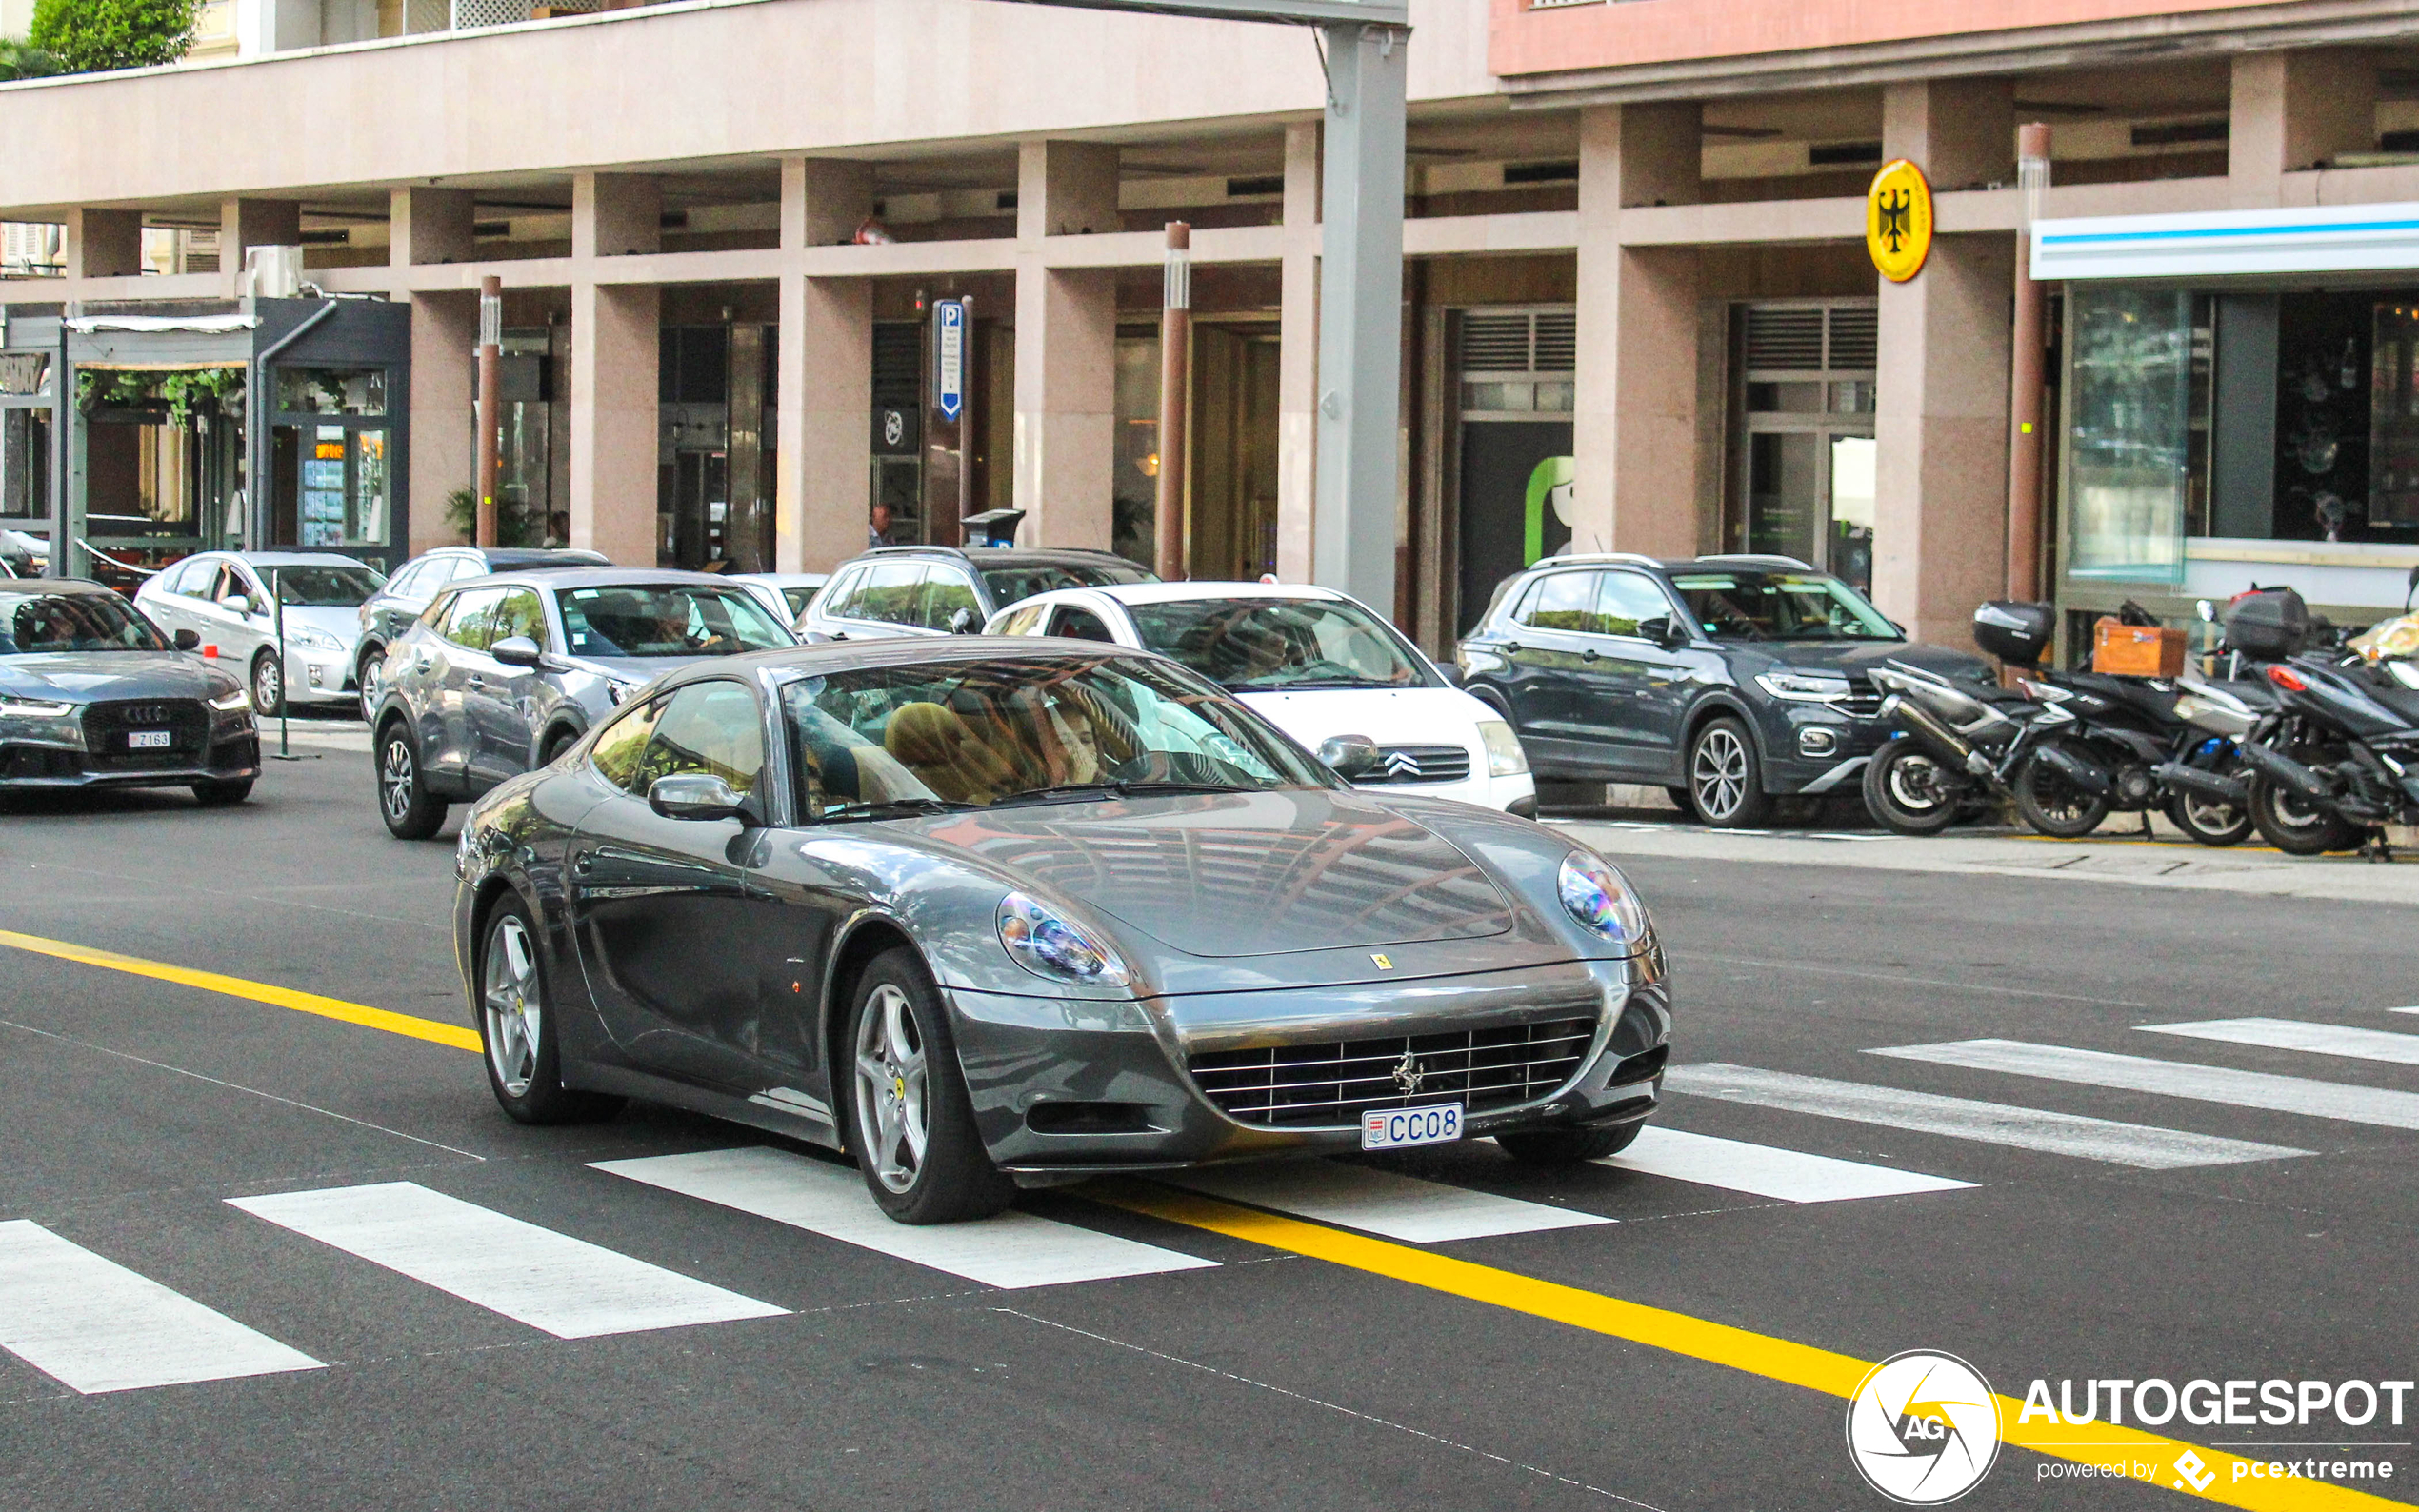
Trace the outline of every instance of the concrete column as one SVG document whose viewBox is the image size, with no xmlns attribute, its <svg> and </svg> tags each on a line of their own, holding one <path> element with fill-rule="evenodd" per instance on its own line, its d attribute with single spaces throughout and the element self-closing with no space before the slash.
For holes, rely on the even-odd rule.
<svg viewBox="0 0 2419 1512">
<path fill-rule="evenodd" d="M 67 279 L 136 276 L 142 268 L 142 218 L 141 211 L 74 208 L 67 211 L 63 259 Z"/>
<path fill-rule="evenodd" d="M 1580 227 L 1577 275 L 1577 360 L 1574 423 L 1574 545 L 1582 549 L 1624 549 L 1673 555 L 1692 554 L 1698 534 L 1696 329 L 1700 256 L 1691 249 L 1622 247 L 1621 213 L 1625 208 L 1696 203 L 1701 200 L 1702 109 L 1692 103 L 1592 108 L 1581 112 Z"/>
<path fill-rule="evenodd" d="M 577 278 L 572 287 L 570 441 L 570 545 L 596 549 L 625 567 L 652 567 L 657 564 L 659 289 L 650 286 L 617 286 Z"/>
<path fill-rule="evenodd" d="M 1907 158 L 1920 166 L 1935 191 L 2015 183 L 2013 84 L 2008 79 L 1973 79 L 1893 84 L 1884 88 L 1884 160 Z"/>
<path fill-rule="evenodd" d="M 410 187 L 390 191 L 390 267 L 400 269 L 414 266 L 475 261 L 474 193 L 468 189 Z"/>
<path fill-rule="evenodd" d="M 2343 152 L 2373 150 L 2379 84 L 2376 61 L 2357 51 L 2317 50 L 2287 52 L 2255 52 L 2237 55 L 2232 66 L 2229 154 L 2229 198 L 2236 208 L 2259 208 L 2282 203 L 2281 174 L 2312 168 Z"/>
<path fill-rule="evenodd" d="M 661 250 L 661 183 L 653 175 L 584 172 L 573 174 L 572 254 L 575 259 L 653 252 Z"/>
<path fill-rule="evenodd" d="M 781 288 L 776 448 L 776 561 L 779 571 L 823 571 L 863 549 L 870 500 L 870 458 L 872 284 L 866 278 L 811 278 L 785 269 Z M 870 165 L 793 157 L 783 163 L 782 246 L 786 252 L 846 241 L 871 209 L 872 178 Z"/>
<path fill-rule="evenodd" d="M 1321 167 L 1321 122 L 1308 121 L 1288 125 L 1285 145 L 1284 235 L 1280 302 L 1277 575 L 1288 583 L 1305 583 L 1312 574 L 1316 480 L 1317 386 Z"/>
<path fill-rule="evenodd" d="M 1042 265 L 1043 244 L 1048 237 L 1112 232 L 1122 228 L 1117 209 L 1118 149 L 1112 146 L 1029 140 L 1020 149 L 1016 309 L 1013 502 L 1027 516 L 1018 539 L 1024 543 L 1107 548 L 1111 545 L 1114 447 L 1115 272 L 1110 269 L 1051 269 Z"/>
<path fill-rule="evenodd" d="M 475 427 L 473 417 L 478 296 L 474 291 L 419 292 L 411 296 L 410 407 L 411 457 L 410 509 L 412 555 L 456 539 L 445 512 L 445 498 L 457 489 L 473 486 L 475 467 Z"/>
</svg>

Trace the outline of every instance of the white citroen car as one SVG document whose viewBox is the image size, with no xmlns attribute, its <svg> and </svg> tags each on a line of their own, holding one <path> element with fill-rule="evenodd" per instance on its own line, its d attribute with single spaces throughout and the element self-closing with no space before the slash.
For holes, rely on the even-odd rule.
<svg viewBox="0 0 2419 1512">
<path fill-rule="evenodd" d="M 1460 800 L 1529 817 L 1535 812 L 1535 787 L 1515 731 L 1494 710 L 1452 686 L 1422 653 L 1383 619 L 1348 595 L 1313 586 L 1187 582 L 1064 588 L 1024 599 L 998 611 L 985 627 L 989 634 L 1053 636 L 1107 642 L 1167 654 L 1215 681 L 1361 786 Z"/>
</svg>

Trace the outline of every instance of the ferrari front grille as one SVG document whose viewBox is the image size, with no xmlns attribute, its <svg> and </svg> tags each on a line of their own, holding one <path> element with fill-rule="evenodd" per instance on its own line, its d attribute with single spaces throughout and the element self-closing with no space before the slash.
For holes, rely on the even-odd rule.
<svg viewBox="0 0 2419 1512">
<path fill-rule="evenodd" d="M 1289 1044 L 1246 1050 L 1204 1052 L 1190 1056 L 1188 1069 L 1204 1095 L 1226 1115 L 1247 1124 L 1276 1129 L 1353 1126 L 1364 1112 L 1458 1101 L 1472 1114 L 1521 1104 L 1549 1095 L 1577 1074 L 1595 1034 L 1594 1019 L 1577 1018 L 1489 1028 L 1376 1039 Z"/>
</svg>

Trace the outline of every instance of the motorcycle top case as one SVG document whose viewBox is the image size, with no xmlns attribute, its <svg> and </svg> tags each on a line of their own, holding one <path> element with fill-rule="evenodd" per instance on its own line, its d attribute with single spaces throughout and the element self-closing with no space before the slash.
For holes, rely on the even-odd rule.
<svg viewBox="0 0 2419 1512">
<path fill-rule="evenodd" d="M 2010 601 L 1992 601 L 1982 604 L 1972 615 L 1973 634 L 1977 645 L 1987 653 L 2014 665 L 2035 666 L 2049 647 L 2054 633 L 2055 612 L 2051 605 Z"/>
<path fill-rule="evenodd" d="M 2303 598 L 2289 587 L 2256 590 L 2239 597 L 2227 610 L 2225 618 L 2227 641 L 2233 649 L 2261 660 L 2282 660 L 2303 651 L 2311 634 L 2311 620 Z"/>
</svg>

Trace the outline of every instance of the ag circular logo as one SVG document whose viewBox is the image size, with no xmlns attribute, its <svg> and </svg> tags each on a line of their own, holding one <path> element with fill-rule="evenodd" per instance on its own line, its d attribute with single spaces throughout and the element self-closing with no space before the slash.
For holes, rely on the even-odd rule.
<svg viewBox="0 0 2419 1512">
<path fill-rule="evenodd" d="M 1907 1351 L 1885 1360 L 1863 1377 L 1850 1400 L 1845 1430 L 1851 1458 L 1864 1479 L 1885 1497 L 1906 1505 L 1928 1506 L 1950 1502 L 1979 1483 L 1994 1463 L 2000 1446 L 1999 1415 L 1990 1386 L 1970 1364 L 1953 1356 L 1929 1351 Z"/>
</svg>

